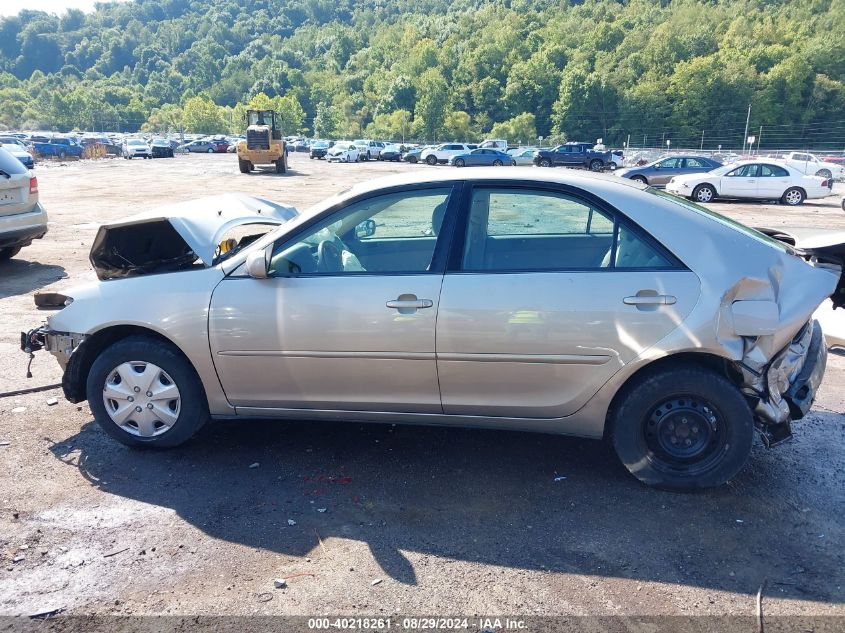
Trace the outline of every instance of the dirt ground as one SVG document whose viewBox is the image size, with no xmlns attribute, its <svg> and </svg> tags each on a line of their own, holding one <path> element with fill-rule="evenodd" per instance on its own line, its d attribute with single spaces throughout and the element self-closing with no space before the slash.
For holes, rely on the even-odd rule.
<svg viewBox="0 0 845 633">
<path fill-rule="evenodd" d="M 812 413 L 795 427 L 795 440 L 770 452 L 757 443 L 748 467 L 727 487 L 685 496 L 655 491 L 636 483 L 604 443 L 506 432 L 272 421 L 209 424 L 188 446 L 165 452 L 133 451 L 110 440 L 95 426 L 88 407 L 68 404 L 57 389 L 0 399 L 0 615 L 29 614 L 60 609 L 79 615 L 299 614 L 390 615 L 514 614 L 535 615 L 755 615 L 757 591 L 765 581 L 763 607 L 766 615 L 845 615 L 845 357 L 831 355 L 824 384 Z M 43 321 L 32 301 L 33 290 L 67 287 L 93 277 L 86 257 L 98 224 L 169 202 L 220 192 L 241 191 L 305 207 L 362 179 L 410 169 L 451 169 L 380 163 L 331 165 L 293 154 L 290 174 L 239 174 L 234 155 L 184 155 L 172 160 L 112 160 L 37 166 L 41 198 L 50 215 L 50 233 L 0 268 L 0 392 L 58 383 L 61 375 L 54 358 L 42 352 L 33 363 L 34 378 L 27 380 L 17 334 Z M 751 225 L 845 228 L 845 215 L 838 205 L 844 187 L 837 185 L 839 195 L 794 209 L 768 204 L 717 203 L 718 211 Z M 274 589 L 274 578 L 287 578 L 288 588 Z"/>
</svg>

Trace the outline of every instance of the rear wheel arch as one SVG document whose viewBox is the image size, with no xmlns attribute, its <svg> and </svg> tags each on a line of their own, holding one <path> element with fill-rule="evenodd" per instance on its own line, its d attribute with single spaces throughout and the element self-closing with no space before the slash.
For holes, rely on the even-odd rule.
<svg viewBox="0 0 845 633">
<path fill-rule="evenodd" d="M 142 337 L 160 342 L 169 347 L 185 359 L 196 374 L 199 385 L 205 395 L 204 387 L 194 364 L 174 342 L 159 332 L 142 326 L 128 325 L 119 325 L 105 328 L 88 336 L 72 355 L 65 371 L 62 384 L 67 398 L 74 403 L 86 400 L 86 386 L 91 367 L 99 355 L 108 347 L 122 340 L 132 337 Z"/>
<path fill-rule="evenodd" d="M 613 413 L 630 390 L 651 374 L 655 374 L 667 369 L 697 368 L 710 370 L 727 378 L 740 389 L 742 377 L 732 360 L 713 354 L 705 352 L 681 352 L 656 359 L 642 366 L 625 379 L 624 383 L 618 388 L 608 408 L 603 437 L 607 438 Z"/>
</svg>

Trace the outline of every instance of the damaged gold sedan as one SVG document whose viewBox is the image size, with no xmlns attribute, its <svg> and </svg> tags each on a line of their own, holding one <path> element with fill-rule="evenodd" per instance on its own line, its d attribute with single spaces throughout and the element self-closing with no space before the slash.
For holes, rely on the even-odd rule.
<svg viewBox="0 0 845 633">
<path fill-rule="evenodd" d="M 63 364 L 65 397 L 74 402 L 88 400 L 95 418 L 107 434 L 130 446 L 173 447 L 189 439 L 207 419 L 263 418 L 366 421 L 510 429 L 608 439 L 629 471 L 646 484 L 680 491 L 719 485 L 736 475 L 747 461 L 755 433 L 770 447 L 792 436 L 791 423 L 807 414 L 824 374 L 827 346 L 812 313 L 829 297 L 838 308 L 844 304 L 841 243 L 813 249 L 779 241 L 681 199 L 623 179 L 571 172 L 480 168 L 471 174 L 409 174 L 363 183 L 302 213 L 264 200 L 235 196 L 196 201 L 100 229 L 90 257 L 100 280 L 50 299 L 57 310 L 43 326 L 21 335 L 24 352 L 47 348 Z M 228 239 L 221 232 L 237 228 L 247 232 Z"/>
</svg>

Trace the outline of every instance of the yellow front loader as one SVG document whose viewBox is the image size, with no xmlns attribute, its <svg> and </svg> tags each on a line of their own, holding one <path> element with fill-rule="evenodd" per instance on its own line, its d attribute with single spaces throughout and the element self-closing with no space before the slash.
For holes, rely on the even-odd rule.
<svg viewBox="0 0 845 633">
<path fill-rule="evenodd" d="M 287 169 L 285 143 L 281 138 L 281 134 L 276 125 L 275 111 L 270 110 L 247 110 L 247 123 L 246 140 L 238 142 L 237 151 L 239 168 L 241 173 L 249 173 L 258 166 L 274 166 L 276 173 L 285 173 Z"/>
</svg>

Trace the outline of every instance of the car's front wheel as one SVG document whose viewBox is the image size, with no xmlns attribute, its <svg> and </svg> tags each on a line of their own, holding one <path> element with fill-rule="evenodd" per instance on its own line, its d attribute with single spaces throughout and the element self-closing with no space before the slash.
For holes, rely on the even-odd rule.
<svg viewBox="0 0 845 633">
<path fill-rule="evenodd" d="M 632 177 L 631 176 L 631 180 L 647 185 L 648 183 L 647 178 L 641 175 L 637 175 Z"/>
<path fill-rule="evenodd" d="M 610 415 L 610 431 L 613 447 L 625 467 L 643 483 L 659 488 L 678 491 L 688 491 L 721 485 L 737 474 L 748 460 L 753 439 L 754 428 L 752 412 L 737 386 L 720 374 L 702 368 L 677 366 L 648 372 L 626 387 Z"/>
<path fill-rule="evenodd" d="M 710 184 L 703 184 L 698 186 L 693 190 L 692 199 L 697 202 L 704 203 L 712 202 L 716 197 L 715 189 Z"/>
<path fill-rule="evenodd" d="M 546 158 L 542 158 L 538 163 L 540 167 L 551 167 L 551 162 L 550 160 Z"/>
<path fill-rule="evenodd" d="M 432 166 L 436 165 L 438 161 L 436 156 L 434 155 L 429 155 L 426 159 L 426 163 L 431 166 Z"/>
<path fill-rule="evenodd" d="M 105 349 L 95 360 L 88 375 L 86 389 L 88 402 L 95 419 L 107 434 L 125 445 L 136 447 L 172 447 L 183 443 L 195 434 L 208 418 L 208 408 L 205 394 L 196 372 L 185 357 L 169 344 L 150 337 L 134 336 L 119 341 Z"/>
</svg>

